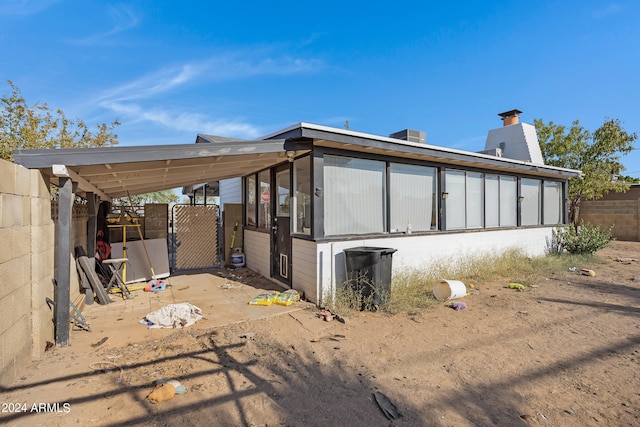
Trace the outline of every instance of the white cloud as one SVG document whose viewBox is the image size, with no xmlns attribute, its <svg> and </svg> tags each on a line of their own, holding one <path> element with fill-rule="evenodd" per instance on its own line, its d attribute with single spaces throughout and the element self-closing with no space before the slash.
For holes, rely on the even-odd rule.
<svg viewBox="0 0 640 427">
<path fill-rule="evenodd" d="M 62 0 L 3 0 L 0 4 L 0 15 L 29 15 L 36 14 L 46 9 L 52 5 L 61 1 Z"/>
<path fill-rule="evenodd" d="M 121 101 L 153 98 L 181 86 L 196 82 L 215 81 L 246 78 L 263 75 L 284 75 L 311 72 L 322 67 L 324 63 L 315 59 L 292 58 L 285 56 L 276 58 L 272 57 L 253 59 L 243 59 L 259 56 L 252 52 L 246 52 L 246 54 L 239 53 L 227 54 L 212 57 L 204 61 L 188 63 L 157 71 L 130 82 L 106 91 L 100 98 L 101 102 L 110 101 Z"/>
<path fill-rule="evenodd" d="M 205 83 L 219 83 L 233 79 L 243 79 L 267 75 L 284 75 L 311 72 L 323 66 L 323 62 L 312 59 L 273 55 L 267 50 L 261 51 L 246 51 L 223 54 L 211 57 L 203 61 L 188 63 L 162 69 L 105 91 L 97 99 L 98 105 L 117 114 L 121 122 L 148 122 L 171 129 L 248 138 L 253 138 L 262 134 L 258 128 L 237 118 L 212 118 L 200 112 L 177 110 L 174 105 L 186 103 L 182 100 L 189 96 L 186 86 L 196 86 Z M 213 103 L 215 99 L 215 86 L 207 96 Z M 177 102 L 166 101 L 171 96 L 176 97 Z M 174 108 L 162 108 L 163 105 L 173 104 Z"/>
<path fill-rule="evenodd" d="M 173 111 L 156 108 L 149 109 L 136 104 L 126 104 L 115 103 L 108 105 L 111 110 L 120 115 L 127 118 L 129 123 L 142 122 L 149 122 L 170 129 L 189 132 L 221 135 L 244 138 L 255 138 L 262 133 L 256 126 L 237 120 L 230 120 L 224 119 L 212 120 L 202 113 Z"/>
<path fill-rule="evenodd" d="M 114 43 L 113 36 L 133 28 L 137 27 L 139 23 L 139 19 L 129 6 L 121 4 L 114 5 L 109 5 L 108 14 L 115 22 L 112 27 L 106 31 L 97 33 L 81 39 L 72 40 L 71 43 L 81 45 L 102 45 Z"/>
</svg>

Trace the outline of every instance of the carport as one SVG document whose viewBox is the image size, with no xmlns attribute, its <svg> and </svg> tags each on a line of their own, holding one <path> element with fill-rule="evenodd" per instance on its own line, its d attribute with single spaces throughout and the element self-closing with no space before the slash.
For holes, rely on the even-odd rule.
<svg viewBox="0 0 640 427">
<path fill-rule="evenodd" d="M 55 305 L 55 341 L 60 346 L 68 346 L 70 321 L 67 302 L 70 298 L 70 276 L 72 269 L 70 255 L 73 251 L 72 238 L 72 206 L 77 195 L 86 199 L 89 215 L 88 225 L 89 236 L 96 236 L 97 212 L 100 201 L 163 190 L 194 185 L 242 176 L 287 160 L 287 154 L 305 151 L 309 149 L 305 144 L 284 139 L 248 140 L 235 140 L 207 136 L 206 140 L 199 138 L 196 142 L 213 142 L 179 145 L 143 146 L 30 150 L 19 150 L 14 153 L 14 162 L 30 169 L 38 169 L 54 185 L 58 186 L 58 218 L 55 225 L 57 238 L 55 244 L 55 278 L 58 284 L 55 289 L 55 300 L 64 302 Z M 95 237 L 90 237 L 87 242 L 87 254 L 95 253 Z"/>
</svg>

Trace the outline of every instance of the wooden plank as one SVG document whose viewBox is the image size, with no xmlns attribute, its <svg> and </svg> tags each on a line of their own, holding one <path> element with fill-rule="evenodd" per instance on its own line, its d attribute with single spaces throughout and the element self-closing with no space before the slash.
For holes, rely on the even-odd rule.
<svg viewBox="0 0 640 427">
<path fill-rule="evenodd" d="M 85 291 L 85 304 L 90 305 L 94 303 L 94 295 L 93 290 L 85 273 L 78 259 L 76 259 L 76 267 L 80 280 L 81 285 Z"/>
<path fill-rule="evenodd" d="M 83 270 L 86 275 L 91 286 L 98 299 L 98 301 L 101 305 L 105 305 L 113 302 L 107 293 L 103 286 L 101 281 L 92 267 L 91 263 L 85 253 L 84 248 L 80 247 L 76 247 L 76 256 Z"/>
</svg>

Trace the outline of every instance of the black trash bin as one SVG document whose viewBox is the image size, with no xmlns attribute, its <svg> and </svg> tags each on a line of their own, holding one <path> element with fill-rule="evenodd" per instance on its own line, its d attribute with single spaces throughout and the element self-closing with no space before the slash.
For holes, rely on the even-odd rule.
<svg viewBox="0 0 640 427">
<path fill-rule="evenodd" d="M 370 309 L 374 309 L 385 304 L 390 297 L 391 289 L 392 255 L 398 250 L 391 248 L 371 247 L 363 246 L 346 249 L 344 251 L 345 255 L 347 279 L 350 286 L 362 295 L 362 303 L 361 310 Z"/>
</svg>

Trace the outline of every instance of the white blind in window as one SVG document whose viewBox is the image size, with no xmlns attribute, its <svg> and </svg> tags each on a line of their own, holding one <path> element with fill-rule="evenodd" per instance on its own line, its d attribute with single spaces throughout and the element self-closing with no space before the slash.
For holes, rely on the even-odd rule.
<svg viewBox="0 0 640 427">
<path fill-rule="evenodd" d="M 328 155 L 324 157 L 324 217 L 325 235 L 358 234 L 381 232 L 385 231 L 386 225 L 385 199 L 386 197 L 385 162 L 338 156 Z"/>
<path fill-rule="evenodd" d="M 500 226 L 517 226 L 517 183 L 515 177 L 504 176 L 500 176 Z"/>
<path fill-rule="evenodd" d="M 466 209 L 467 217 L 466 228 L 479 228 L 483 227 L 483 175 L 479 173 L 466 172 Z"/>
<path fill-rule="evenodd" d="M 390 167 L 390 231 L 406 231 L 408 221 L 413 231 L 421 231 L 430 230 L 434 214 L 433 203 L 433 195 L 435 191 L 435 168 L 412 165 L 392 163 Z"/>
<path fill-rule="evenodd" d="M 485 227 L 497 227 L 500 225 L 499 218 L 499 178 L 495 175 L 487 175 L 485 178 Z"/>
<path fill-rule="evenodd" d="M 562 224 L 562 219 L 561 215 L 562 209 L 562 198 L 561 183 L 550 181 L 544 181 L 544 191 L 543 195 L 544 199 L 544 205 L 543 216 L 544 224 L 551 225 Z"/>
<path fill-rule="evenodd" d="M 465 178 L 465 172 L 457 171 L 446 171 L 445 175 L 447 199 L 445 200 L 446 206 L 446 229 L 463 229 L 466 225 L 465 217 L 466 213 L 466 201 Z"/>
<path fill-rule="evenodd" d="M 540 180 L 524 178 L 521 181 L 521 195 L 523 198 L 521 205 L 521 225 L 525 226 L 528 225 L 536 225 L 540 224 Z"/>
</svg>

